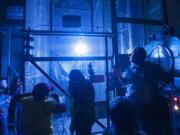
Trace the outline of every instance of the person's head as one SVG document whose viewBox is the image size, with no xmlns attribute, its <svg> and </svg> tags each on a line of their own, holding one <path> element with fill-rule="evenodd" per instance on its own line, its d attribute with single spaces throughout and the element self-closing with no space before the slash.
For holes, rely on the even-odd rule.
<svg viewBox="0 0 180 135">
<path fill-rule="evenodd" d="M 73 83 L 77 83 L 82 81 L 85 80 L 85 79 L 83 75 L 80 70 L 76 69 L 75 69 L 71 70 L 71 71 L 69 75 L 69 81 Z"/>
<path fill-rule="evenodd" d="M 34 86 L 33 91 L 32 90 L 34 100 L 42 100 L 49 96 L 49 94 L 52 89 L 52 88 L 49 84 L 42 82 L 43 83 L 39 83 Z"/>
<path fill-rule="evenodd" d="M 6 78 L 2 77 L 1 79 L 0 77 L 0 88 L 5 89 L 8 87 L 7 81 Z"/>
<path fill-rule="evenodd" d="M 144 62 L 146 57 L 146 52 L 144 48 L 140 47 L 135 47 L 130 55 L 130 62 L 132 62 L 134 64 L 138 65 Z"/>
<path fill-rule="evenodd" d="M 136 114 L 135 107 L 131 101 L 126 97 L 120 97 L 116 98 L 111 102 L 110 107 L 110 118 L 112 122 L 115 127 L 122 131 L 122 130 L 126 130 L 134 128 L 136 124 Z"/>
</svg>

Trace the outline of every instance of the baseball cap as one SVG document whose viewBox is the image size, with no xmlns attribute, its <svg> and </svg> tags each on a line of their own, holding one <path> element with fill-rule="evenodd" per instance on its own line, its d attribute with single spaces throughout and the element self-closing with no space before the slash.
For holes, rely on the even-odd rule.
<svg viewBox="0 0 180 135">
<path fill-rule="evenodd" d="M 36 100 L 40 99 L 44 98 L 44 97 L 49 95 L 49 93 L 54 87 L 54 85 L 52 84 L 42 82 L 37 84 L 34 86 L 32 93 L 33 93 L 33 95 L 34 99 L 38 99 Z"/>
</svg>

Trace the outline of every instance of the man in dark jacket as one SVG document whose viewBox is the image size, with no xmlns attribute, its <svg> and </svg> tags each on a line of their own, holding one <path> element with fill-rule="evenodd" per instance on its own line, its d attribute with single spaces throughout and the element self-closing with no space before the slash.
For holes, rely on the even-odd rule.
<svg viewBox="0 0 180 135">
<path fill-rule="evenodd" d="M 75 132 L 75 135 L 91 135 L 91 128 L 93 124 L 95 121 L 95 116 L 94 99 L 95 97 L 94 88 L 90 81 L 86 80 L 80 71 L 80 70 L 75 69 L 71 71 L 69 75 L 70 80 L 69 81 L 69 91 L 71 106 L 71 122 L 70 127 L 71 135 L 73 135 Z"/>
<path fill-rule="evenodd" d="M 146 55 L 146 51 L 141 47 L 136 47 L 132 52 L 130 56 L 130 60 L 131 64 L 127 70 L 125 74 L 125 78 L 127 85 L 127 87 L 126 96 L 131 99 L 136 106 L 138 111 L 138 117 L 144 130 L 150 135 L 169 135 L 170 130 L 166 130 L 170 128 L 168 126 L 169 124 L 168 105 L 165 99 L 160 94 L 161 89 L 159 87 L 161 83 L 165 83 L 165 84 L 170 82 L 170 77 L 168 73 L 159 65 L 151 62 L 145 61 Z"/>
</svg>

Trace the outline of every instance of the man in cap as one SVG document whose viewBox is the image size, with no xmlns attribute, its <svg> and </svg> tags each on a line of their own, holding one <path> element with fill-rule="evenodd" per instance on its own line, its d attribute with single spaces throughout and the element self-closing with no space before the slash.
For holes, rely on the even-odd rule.
<svg viewBox="0 0 180 135">
<path fill-rule="evenodd" d="M 32 93 L 32 97 L 28 97 L 24 98 L 21 99 L 20 102 L 22 104 L 23 114 L 23 134 L 28 135 L 52 135 L 53 133 L 51 120 L 52 118 L 52 114 L 55 113 L 62 113 L 66 111 L 66 108 L 64 104 L 62 104 L 58 103 L 57 98 L 55 99 L 51 97 L 50 96 L 51 86 L 46 83 L 38 83 L 38 84 L 34 86 Z"/>
</svg>

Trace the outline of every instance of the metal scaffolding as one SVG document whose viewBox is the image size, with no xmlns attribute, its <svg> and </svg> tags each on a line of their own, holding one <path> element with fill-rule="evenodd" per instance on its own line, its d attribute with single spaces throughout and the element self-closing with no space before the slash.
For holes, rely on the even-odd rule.
<svg viewBox="0 0 180 135">
<path fill-rule="evenodd" d="M 107 124 L 108 128 L 110 124 L 109 113 L 109 101 L 110 103 L 109 94 L 109 76 L 109 68 L 108 66 L 109 60 L 113 63 L 114 60 L 116 64 L 117 62 L 118 64 L 118 56 L 119 52 L 118 45 L 118 36 L 117 25 L 120 24 L 126 23 L 131 24 L 154 25 L 162 26 L 166 28 L 168 28 L 168 26 L 163 22 L 156 20 L 143 19 L 127 17 L 117 17 L 116 10 L 116 0 L 111 0 L 111 31 L 113 32 L 94 32 L 93 27 L 94 27 L 93 20 L 93 0 L 90 1 L 91 17 L 91 32 L 61 31 L 57 31 L 53 30 L 53 4 L 53 0 L 50 0 L 50 21 L 49 19 L 50 25 L 50 29 L 48 30 L 35 30 L 27 29 L 26 26 L 26 10 L 24 10 L 24 33 L 27 34 L 35 36 L 43 35 L 48 36 L 79 36 L 96 37 L 100 37 L 104 38 L 105 48 L 105 56 L 84 57 L 35 57 L 30 55 L 25 54 L 24 57 L 24 72 L 25 70 L 25 62 L 30 62 L 37 69 L 51 82 L 66 96 L 67 96 L 67 94 L 65 90 L 47 74 L 36 62 L 51 61 L 88 61 L 90 60 L 105 61 L 106 75 L 106 96 Z M 108 39 L 112 39 L 113 56 L 109 56 L 108 51 Z M 105 126 L 97 120 L 95 121 L 103 128 L 105 128 Z M 26 41 L 30 39 L 24 39 L 25 41 L 23 42 L 28 42 Z M 26 4 L 25 2 L 24 9 L 26 9 Z M 27 51 L 27 47 L 23 49 Z M 25 77 L 25 73 L 25 71 L 23 76 Z M 25 78 L 24 79 L 24 84 L 25 82 Z"/>
</svg>

